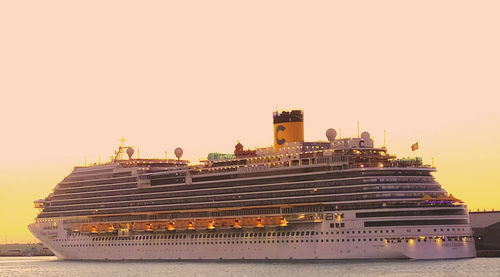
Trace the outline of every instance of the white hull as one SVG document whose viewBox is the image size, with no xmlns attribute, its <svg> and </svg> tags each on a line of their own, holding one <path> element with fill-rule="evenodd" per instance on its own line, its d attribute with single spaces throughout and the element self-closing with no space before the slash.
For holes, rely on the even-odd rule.
<svg viewBox="0 0 500 277">
<path fill-rule="evenodd" d="M 283 229 L 259 228 L 240 230 L 218 230 L 209 232 L 205 230 L 157 233 L 147 232 L 114 240 L 99 240 L 96 234 L 69 235 L 62 221 L 48 222 L 35 222 L 29 226 L 32 233 L 61 259 L 88 260 L 291 260 L 379 259 L 444 259 L 471 258 L 476 256 L 474 241 L 469 225 L 390 227 L 362 227 L 362 220 L 351 220 L 349 226 L 361 226 L 357 228 L 330 228 L 330 223 L 337 222 L 327 220 L 319 223 L 300 224 L 289 226 Z M 284 236 L 212 238 L 190 238 L 194 234 L 207 234 L 211 232 L 228 233 L 254 233 L 264 232 L 271 234 L 276 231 L 297 233 L 304 231 L 304 235 Z M 186 238 L 168 238 L 168 234 L 186 235 Z M 309 231 L 313 231 L 315 235 L 305 235 Z"/>
</svg>

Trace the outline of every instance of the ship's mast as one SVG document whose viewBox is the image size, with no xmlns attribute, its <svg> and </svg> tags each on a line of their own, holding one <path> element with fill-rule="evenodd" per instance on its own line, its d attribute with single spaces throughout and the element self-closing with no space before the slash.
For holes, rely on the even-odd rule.
<svg viewBox="0 0 500 277">
<path fill-rule="evenodd" d="M 123 160 L 123 154 L 125 150 L 126 149 L 131 149 L 132 151 L 131 153 L 128 153 L 129 150 L 127 152 L 128 156 L 129 154 L 129 159 L 130 159 L 133 153 L 133 150 L 132 147 L 128 146 L 124 146 L 126 145 L 124 144 L 126 140 L 123 136 L 119 141 L 121 142 L 121 144 L 118 149 L 115 153 L 114 161 Z"/>
</svg>

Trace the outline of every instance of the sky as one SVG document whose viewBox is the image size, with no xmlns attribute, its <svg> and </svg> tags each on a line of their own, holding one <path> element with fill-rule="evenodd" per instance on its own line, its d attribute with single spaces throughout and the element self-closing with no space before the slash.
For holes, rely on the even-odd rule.
<svg viewBox="0 0 500 277">
<path fill-rule="evenodd" d="M 35 241 L 26 227 L 37 214 L 32 200 L 43 198 L 77 165 L 108 160 L 124 136 L 128 145 L 138 146 L 142 157 L 173 157 L 176 146 L 184 149 L 184 158 L 196 163 L 210 152 L 231 153 L 237 141 L 250 148 L 269 146 L 273 143 L 272 112 L 278 109 L 304 109 L 305 140 L 326 140 L 325 131 L 329 128 L 341 129 L 343 137 L 356 136 L 356 121 L 360 122 L 360 131 L 369 131 L 378 146 L 382 145 L 386 129 L 388 151 L 401 157 L 421 156 L 429 165 L 433 159 L 438 171 L 435 176 L 446 190 L 467 203 L 470 209 L 500 209 L 500 111 L 499 107 L 500 77 L 500 2 L 496 1 L 120 1 L 31 1 L 0 1 L 0 96 L 0 243 Z M 420 149 L 413 153 L 409 146 L 418 141 Z"/>
</svg>

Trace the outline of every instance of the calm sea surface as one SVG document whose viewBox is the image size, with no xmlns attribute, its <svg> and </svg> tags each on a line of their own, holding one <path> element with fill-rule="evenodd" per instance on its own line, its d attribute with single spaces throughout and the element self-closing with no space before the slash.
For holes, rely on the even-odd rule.
<svg viewBox="0 0 500 277">
<path fill-rule="evenodd" d="M 358 276 L 500 276 L 500 258 L 480 258 L 461 260 L 431 261 L 414 261 L 410 260 L 396 261 L 346 261 L 324 262 L 200 262 L 99 262 L 77 261 L 59 261 L 54 257 L 0 257 L 0 276 L 68 276 L 72 277 L 85 276 L 169 276 L 236 276 L 240 277 L 251 276 L 293 277 L 298 276 Z"/>
</svg>

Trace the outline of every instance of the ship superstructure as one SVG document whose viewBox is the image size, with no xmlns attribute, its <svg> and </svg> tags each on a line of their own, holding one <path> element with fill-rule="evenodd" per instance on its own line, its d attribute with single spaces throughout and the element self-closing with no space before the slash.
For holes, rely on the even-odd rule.
<svg viewBox="0 0 500 277">
<path fill-rule="evenodd" d="M 442 258 L 467 258 L 475 256 L 474 242 L 466 206 L 462 202 L 446 192 L 432 175 L 436 168 L 423 164 L 420 158 L 399 159 L 388 153 L 386 147 L 375 147 L 369 133 L 364 132 L 357 138 L 338 138 L 335 130 L 329 129 L 326 134 L 329 141 L 305 142 L 303 132 L 303 112 L 299 110 L 274 112 L 274 147 L 246 150 L 239 142 L 232 154 L 210 153 L 202 165 L 189 165 L 187 161 L 181 160 L 182 150 L 176 148 L 177 159 L 134 159 L 132 148 L 120 147 L 114 160 L 109 164 L 78 167 L 58 184 L 50 195 L 44 199 L 35 201 L 35 206 L 41 210 L 35 221 L 29 227 L 33 234 L 61 259 L 86 259 L 109 260 L 135 259 L 174 260 L 233 260 L 350 259 L 405 258 L 423 259 Z M 120 159 L 118 154 L 126 151 L 130 159 Z"/>
</svg>

